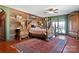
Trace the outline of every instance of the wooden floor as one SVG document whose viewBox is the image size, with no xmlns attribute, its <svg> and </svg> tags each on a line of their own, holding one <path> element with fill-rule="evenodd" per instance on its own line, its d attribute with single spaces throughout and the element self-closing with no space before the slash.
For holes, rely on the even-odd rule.
<svg viewBox="0 0 79 59">
<path fill-rule="evenodd" d="M 64 36 L 64 35 L 58 36 L 54 40 L 58 40 L 61 39 L 61 40 L 67 40 L 67 44 L 65 46 L 63 50 L 63 51 L 62 51 L 63 53 L 79 53 L 79 41 L 74 38 L 68 36 Z M 11 47 L 11 45 L 16 44 L 16 43 L 22 42 L 22 41 L 30 40 L 30 39 L 23 39 L 24 40 L 0 41 L 0 51 L 1 53 L 17 53 L 17 50 L 16 49 Z M 56 41 L 53 44 L 55 47 L 57 43 L 56 43 Z M 57 50 L 59 47 L 57 46 Z M 32 39 L 32 38 L 31 38 Z M 38 39 L 37 39 L 38 40 Z M 42 40 L 41 41 L 42 41 Z M 49 43 L 49 42 L 48 42 Z M 54 49 L 54 48 L 53 49 Z"/>
</svg>

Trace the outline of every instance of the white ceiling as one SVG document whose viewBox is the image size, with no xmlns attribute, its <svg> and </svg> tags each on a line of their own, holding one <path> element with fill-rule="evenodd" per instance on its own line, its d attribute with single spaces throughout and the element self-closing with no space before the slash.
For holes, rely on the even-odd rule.
<svg viewBox="0 0 79 59">
<path fill-rule="evenodd" d="M 54 16 L 60 15 L 69 14 L 71 12 L 75 11 L 79 11 L 79 5 L 7 5 L 8 7 L 16 9 L 22 11 L 33 14 L 39 16 L 43 17 Z M 56 13 L 52 14 L 44 13 L 44 11 L 48 9 L 49 8 L 59 9 L 58 12 L 58 13 L 54 14 Z"/>
</svg>

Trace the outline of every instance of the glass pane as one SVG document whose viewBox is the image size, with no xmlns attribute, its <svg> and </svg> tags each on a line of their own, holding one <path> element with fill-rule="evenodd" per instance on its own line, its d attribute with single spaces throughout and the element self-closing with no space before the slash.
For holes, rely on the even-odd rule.
<svg viewBox="0 0 79 59">
<path fill-rule="evenodd" d="M 61 33 L 65 34 L 66 33 L 65 30 L 65 20 L 59 20 L 59 22 L 55 21 L 52 22 L 52 26 L 55 32 L 57 33 Z"/>
<path fill-rule="evenodd" d="M 59 33 L 65 33 L 65 21 L 59 21 Z"/>
</svg>

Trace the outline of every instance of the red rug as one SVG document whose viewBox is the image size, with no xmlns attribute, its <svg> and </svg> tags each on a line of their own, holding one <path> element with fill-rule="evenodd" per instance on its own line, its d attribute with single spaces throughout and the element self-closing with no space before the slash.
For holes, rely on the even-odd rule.
<svg viewBox="0 0 79 59">
<path fill-rule="evenodd" d="M 26 41 L 15 44 L 10 47 L 12 47 L 16 48 L 18 52 L 27 53 L 50 53 L 55 52 L 53 53 L 57 52 L 55 53 L 59 52 L 63 52 L 62 51 L 64 48 L 66 44 L 67 40 L 54 39 L 49 41 L 50 42 L 42 41 L 44 40 L 34 39 L 29 39 L 31 40 L 26 40 Z"/>
</svg>

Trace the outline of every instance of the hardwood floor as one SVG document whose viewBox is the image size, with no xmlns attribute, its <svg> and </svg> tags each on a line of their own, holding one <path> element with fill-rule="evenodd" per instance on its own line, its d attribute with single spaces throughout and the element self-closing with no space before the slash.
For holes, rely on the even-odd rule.
<svg viewBox="0 0 79 59">
<path fill-rule="evenodd" d="M 70 37 L 66 37 L 66 38 L 68 41 L 68 42 L 63 51 L 63 53 L 74 53 L 72 52 L 76 53 L 79 53 L 79 41 L 75 39 Z"/>
<path fill-rule="evenodd" d="M 11 47 L 11 45 L 24 41 L 25 40 L 19 41 L 21 40 L 13 40 L 9 41 L 0 41 L 0 53 L 17 53 L 18 51 L 16 49 Z"/>
<path fill-rule="evenodd" d="M 50 45 L 50 48 L 48 49 L 46 49 L 46 51 L 50 50 L 51 47 L 53 51 L 55 53 L 60 53 L 58 52 L 62 51 L 62 53 L 79 53 L 79 41 L 78 41 L 74 38 L 67 36 L 61 35 L 63 36 L 57 36 L 57 37 L 52 40 L 54 41 L 49 40 L 51 41 L 45 42 L 44 40 L 40 40 L 40 43 L 41 41 L 43 45 L 44 43 Z M 21 42 L 27 41 L 29 43 L 29 46 L 30 45 L 34 44 L 31 42 L 30 44 L 28 41 L 29 40 L 29 41 L 33 40 L 31 37 L 30 39 L 26 39 L 20 40 L 22 41 L 17 40 L 7 41 L 0 41 L 0 52 L 3 53 L 17 53 L 18 51 L 14 48 L 11 47 L 11 45 Z M 58 46 L 58 40 L 67 40 L 67 43 L 63 46 L 65 47 L 61 49 L 62 44 L 59 44 Z M 36 44 L 35 48 L 37 46 Z M 37 40 L 39 40 L 38 38 Z M 51 46 L 51 45 L 52 45 L 53 46 Z M 48 47 L 49 47 L 49 46 L 48 45 Z M 39 49 L 40 49 L 40 48 L 39 47 Z"/>
</svg>

